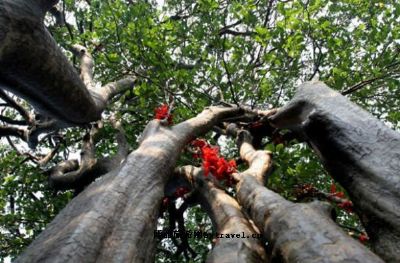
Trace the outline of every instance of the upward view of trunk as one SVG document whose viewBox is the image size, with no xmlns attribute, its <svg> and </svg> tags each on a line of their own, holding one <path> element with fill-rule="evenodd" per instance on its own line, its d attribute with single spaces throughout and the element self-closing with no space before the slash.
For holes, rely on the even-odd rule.
<svg viewBox="0 0 400 263">
<path fill-rule="evenodd" d="M 170 128 L 162 126 L 158 120 L 151 121 L 145 129 L 140 147 L 129 155 L 124 163 L 119 167 L 92 184 L 71 201 L 17 260 L 17 262 L 153 262 L 154 252 L 154 241 L 153 232 L 155 228 L 159 209 L 164 192 L 164 187 L 172 172 L 176 161 L 184 145 L 197 136 L 206 132 L 218 122 L 225 118 L 240 113 L 240 109 L 211 107 L 194 118 L 179 124 Z"/>
<path fill-rule="evenodd" d="M 87 182 L 79 180 L 84 172 L 70 168 L 80 166 L 77 160 L 66 161 L 51 171 L 50 182 L 60 189 L 67 186 L 81 185 L 82 192 L 69 203 L 15 262 L 153 262 L 155 246 L 154 232 L 166 183 L 171 177 L 180 153 L 188 142 L 214 128 L 223 130 L 220 122 L 243 114 L 244 107 L 208 107 L 198 116 L 168 128 L 163 120 L 151 120 L 143 133 L 139 147 L 128 155 L 128 146 L 106 163 L 91 163 L 95 158 L 94 143 L 90 136 L 84 139 L 81 162 L 92 179 Z M 320 82 L 308 82 L 301 87 L 293 100 L 268 119 L 275 128 L 288 128 L 303 137 L 315 150 L 332 176 L 346 189 L 354 203 L 355 209 L 368 232 L 373 250 L 387 262 L 400 262 L 400 136 L 347 99 Z M 217 256 L 225 255 L 225 262 L 255 262 L 269 259 L 274 262 L 382 262 L 382 260 L 361 244 L 344 233 L 331 219 L 328 207 L 323 203 L 295 204 L 264 187 L 264 176 L 271 164 L 270 152 L 255 150 L 248 133 L 231 126 L 231 133 L 239 138 L 240 155 L 250 166 L 245 172 L 235 174 L 237 195 L 235 200 L 211 182 L 198 179 L 196 187 L 204 202 L 203 204 L 219 233 L 243 232 L 250 235 L 260 231 L 267 242 L 267 255 L 262 242 L 256 239 L 232 240 L 220 239 L 209 255 L 208 262 L 223 262 Z M 42 23 L 46 13 L 59 0 L 0 0 L 0 88 L 8 90 L 25 99 L 50 119 L 50 125 L 36 131 L 33 144 L 37 144 L 39 134 L 70 125 L 84 125 L 100 119 L 109 99 L 118 93 L 132 87 L 136 79 L 129 77 L 100 86 L 93 79 L 93 59 L 85 47 L 78 45 L 72 47 L 75 56 L 81 60 L 80 77 Z M 259 119 L 266 120 L 268 116 L 245 109 Z M 2 92 L 1 97 L 7 100 L 8 94 Z M 25 133 L 18 136 L 28 141 Z M 102 177 L 85 187 L 103 173 Z M 199 176 L 199 170 L 191 176 Z"/>
<path fill-rule="evenodd" d="M 338 93 L 330 89 L 321 82 L 308 82 L 301 86 L 292 101 L 270 118 L 272 124 L 280 128 L 289 128 L 301 134 L 310 144 L 322 160 L 324 165 L 329 172 L 348 192 L 354 204 L 355 209 L 365 227 L 374 251 L 388 262 L 400 262 L 400 134 L 392 130 L 368 113 Z"/>
<path fill-rule="evenodd" d="M 324 262 L 328 263 L 337 262 L 357 262 L 362 263 L 371 262 L 383 262 L 380 258 L 367 249 L 364 245 L 350 237 L 344 232 L 331 220 L 329 206 L 320 202 L 304 204 L 296 204 L 286 200 L 284 198 L 263 186 L 263 177 L 270 167 L 270 154 L 265 151 L 256 151 L 252 146 L 251 142 L 252 138 L 245 132 L 239 132 L 240 155 L 249 165 L 249 169 L 240 174 L 237 186 L 237 198 L 242 207 L 250 216 L 268 242 L 267 253 L 271 258 L 271 262 Z"/>
<path fill-rule="evenodd" d="M 133 86 L 135 80 L 129 76 L 118 81 L 109 83 L 98 89 L 93 82 L 93 63 L 92 58 L 84 47 L 76 45 L 72 48 L 75 54 L 81 58 L 81 78 L 45 27 L 43 21 L 45 14 L 59 0 L 0 0 L 0 88 L 9 90 L 25 99 L 39 111 L 67 124 L 78 125 L 101 119 L 101 114 L 110 98 L 120 91 Z"/>
<path fill-rule="evenodd" d="M 223 236 L 215 238 L 215 244 L 208 256 L 206 262 L 234 263 L 235 262 L 267 262 L 267 257 L 260 237 L 261 235 L 249 221 L 247 217 L 244 215 L 238 202 L 223 190 L 217 187 L 212 181 L 205 177 L 201 168 L 190 166 L 180 168 L 181 173 L 185 174 L 189 181 L 193 182 L 193 185 L 198 192 L 200 203 L 202 207 L 210 217 L 217 234 Z"/>
<path fill-rule="evenodd" d="M 21 0 L 1 0 L 0 5 L 0 87 L 5 88 L 26 99 L 37 108 L 66 122 L 79 123 L 86 123 L 100 118 L 101 110 L 93 99 L 71 64 L 60 49 L 45 27 L 43 21 L 46 11 L 57 1 Z"/>
</svg>

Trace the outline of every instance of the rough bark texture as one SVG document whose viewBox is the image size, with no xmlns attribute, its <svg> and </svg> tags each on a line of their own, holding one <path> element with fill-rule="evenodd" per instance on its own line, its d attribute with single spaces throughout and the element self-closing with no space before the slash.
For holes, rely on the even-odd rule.
<svg viewBox="0 0 400 263">
<path fill-rule="evenodd" d="M 253 177 L 249 176 L 245 176 L 238 186 L 238 197 L 239 203 L 243 206 L 259 228 L 263 235 L 268 241 L 267 254 L 270 254 L 272 262 L 305 262 L 310 263 L 331 262 L 357 262 L 361 263 L 372 262 L 384 262 L 370 251 L 358 241 L 353 239 L 345 233 L 330 219 L 327 207 L 320 203 L 302 204 L 291 203 L 280 196 L 264 187 Z"/>
<path fill-rule="evenodd" d="M 97 125 L 93 126 L 91 130 L 84 137 L 82 142 L 81 161 L 79 165 L 78 160 L 67 160 L 60 163 L 54 167 L 49 171 L 49 185 L 56 190 L 63 190 L 74 189 L 76 193 L 80 193 L 83 189 L 97 178 L 119 167 L 129 153 L 129 146 L 123 128 L 119 122 L 112 120 L 113 125 L 118 131 L 116 135 L 116 140 L 118 145 L 118 149 L 115 155 L 96 159 L 95 142 L 95 138 L 99 128 Z"/>
<path fill-rule="evenodd" d="M 214 228 L 218 234 L 223 235 L 223 238 L 217 238 L 214 246 L 207 258 L 207 262 L 224 262 L 228 263 L 241 262 L 266 262 L 266 254 L 260 238 L 259 232 L 254 228 L 247 218 L 242 212 L 238 202 L 222 190 L 216 187 L 212 181 L 207 179 L 212 176 L 204 177 L 202 169 L 190 166 L 185 166 L 180 170 L 193 179 L 194 186 L 198 192 L 200 203 L 211 218 Z M 224 235 L 231 235 L 235 235 L 228 238 Z M 244 234 L 245 238 L 242 237 Z"/>
<path fill-rule="evenodd" d="M 67 122 L 74 123 L 86 123 L 100 118 L 101 110 L 93 99 L 73 67 L 61 51 L 43 24 L 43 19 L 48 3 L 55 1 L 15 0 L 1 0 L 0 5 L 0 86 L 7 89 L 29 101 L 34 106 L 50 115 Z"/>
<path fill-rule="evenodd" d="M 213 107 L 204 111 L 196 117 L 170 128 L 161 126 L 158 120 L 151 121 L 144 132 L 143 139 L 138 149 L 131 153 L 120 167 L 93 183 L 67 205 L 60 213 L 16 261 L 18 262 L 152 262 L 154 255 L 154 242 L 153 231 L 156 226 L 156 222 L 165 184 L 175 164 L 177 157 L 186 143 L 199 134 L 208 130 L 220 120 L 240 112 L 239 108 L 217 108 Z"/>
<path fill-rule="evenodd" d="M 237 186 L 237 199 L 263 234 L 265 239 L 269 242 L 267 254 L 271 256 L 272 262 L 356 262 L 384 262 L 361 244 L 346 234 L 330 219 L 329 206 L 319 202 L 308 204 L 296 204 L 288 201 L 272 191 L 264 187 L 262 178 L 270 166 L 270 160 L 268 152 L 255 150 L 251 145 L 251 136 L 243 131 L 238 133 L 241 158 L 249 162 L 250 168 L 236 177 L 240 180 Z M 260 159 L 265 160 L 260 163 Z"/>
<path fill-rule="evenodd" d="M 332 90 L 321 82 L 308 82 L 301 86 L 292 101 L 270 118 L 272 124 L 280 128 L 289 128 L 302 134 L 320 157 L 329 173 L 346 189 L 354 205 L 356 211 L 365 227 L 374 251 L 388 262 L 400 262 L 400 134 L 390 129 L 370 114 L 351 102 L 347 98 Z"/>
<path fill-rule="evenodd" d="M 93 63 L 92 58 L 82 46 L 74 46 L 74 50 L 79 49 L 78 53 L 82 60 L 81 71 L 82 80 L 45 27 L 43 23 L 44 14 L 58 1 L 54 0 L 0 0 L 0 88 L 8 90 L 25 99 L 38 110 L 54 118 L 70 124 L 83 124 L 100 119 L 101 114 L 110 98 L 117 93 L 133 86 L 135 79 L 131 77 L 107 84 L 96 90 L 93 80 Z"/>
</svg>

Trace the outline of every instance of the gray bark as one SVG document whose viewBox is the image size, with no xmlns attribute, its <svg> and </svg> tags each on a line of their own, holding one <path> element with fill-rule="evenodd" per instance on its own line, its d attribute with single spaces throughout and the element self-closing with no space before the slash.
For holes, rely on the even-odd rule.
<svg viewBox="0 0 400 263">
<path fill-rule="evenodd" d="M 211 175 L 204 177 L 202 169 L 191 166 L 185 166 L 179 169 L 180 173 L 184 174 L 188 177 L 188 181 L 192 182 L 198 194 L 199 200 L 202 207 L 211 218 L 214 228 L 218 234 L 222 234 L 223 238 L 216 238 L 214 247 L 210 252 L 207 258 L 206 262 L 224 262 L 228 263 L 241 262 L 266 262 L 267 258 L 260 236 L 258 231 L 250 222 L 246 216 L 242 213 L 241 208 L 236 200 L 229 195 L 223 190 L 219 189 L 210 179 Z M 238 234 L 240 237 L 225 238 L 231 234 Z M 244 234 L 245 238 L 242 237 Z"/>
<path fill-rule="evenodd" d="M 332 90 L 321 82 L 309 82 L 300 86 L 294 98 L 274 115 L 269 119 L 273 125 L 280 128 L 289 128 L 301 134 L 310 144 L 322 160 L 325 167 L 334 179 L 338 181 L 347 191 L 362 222 L 368 234 L 373 250 L 385 260 L 389 262 L 400 262 L 400 134 L 390 129 L 370 114 L 340 94 Z"/>
<path fill-rule="evenodd" d="M 25 99 L 34 106 L 37 110 L 63 122 L 76 125 L 83 124 L 100 119 L 102 112 L 107 105 L 108 99 L 120 91 L 132 86 L 135 80 L 129 77 L 119 81 L 107 84 L 98 90 L 91 86 L 87 87 L 63 53 L 43 24 L 44 15 L 58 0 L 0 0 L 0 88 L 8 90 Z M 84 63 L 92 57 L 84 56 Z M 81 54 L 86 55 L 86 50 Z"/>
<path fill-rule="evenodd" d="M 269 153 L 265 151 L 256 151 L 251 144 L 251 136 L 243 131 L 238 133 L 241 158 L 249 163 L 249 169 L 236 176 L 239 181 L 236 187 L 237 191 L 237 198 L 239 202 L 263 234 L 268 243 L 267 252 L 273 262 L 330 262 L 384 262 L 359 242 L 355 240 L 342 231 L 330 218 L 329 206 L 320 202 L 316 202 L 309 204 L 296 204 L 288 201 L 279 195 L 263 186 L 263 179 L 270 166 L 270 160 Z"/>
<path fill-rule="evenodd" d="M 224 118 L 240 113 L 240 108 L 220 108 L 212 107 L 204 111 L 196 117 L 179 124 L 171 128 L 161 126 L 159 120 L 153 120 L 148 125 L 143 139 L 138 149 L 128 155 L 125 162 L 119 167 L 93 183 L 69 203 L 17 260 L 17 262 L 152 262 L 154 255 L 154 242 L 153 231 L 156 227 L 156 223 L 165 185 L 173 170 L 176 161 L 184 145 L 194 138 L 207 131 Z"/>
</svg>

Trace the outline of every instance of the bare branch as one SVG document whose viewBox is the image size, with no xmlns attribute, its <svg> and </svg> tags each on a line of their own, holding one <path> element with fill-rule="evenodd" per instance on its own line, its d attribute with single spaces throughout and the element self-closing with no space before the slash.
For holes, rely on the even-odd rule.
<svg viewBox="0 0 400 263">
<path fill-rule="evenodd" d="M 33 116 L 20 104 L 13 99 L 8 95 L 7 96 L 6 92 L 0 89 L 0 96 L 8 105 L 16 110 L 29 124 L 33 123 Z"/>
<path fill-rule="evenodd" d="M 129 77 L 131 76 L 124 78 L 114 82 L 111 82 L 102 87 L 100 91 L 105 100 L 107 101 L 109 100 L 116 95 L 133 88 L 137 80 L 135 77 Z"/>
<path fill-rule="evenodd" d="M 266 259 L 266 255 L 260 240 L 256 238 L 259 233 L 258 229 L 254 228 L 242 211 L 240 206 L 236 200 L 230 196 L 223 190 L 217 188 L 213 182 L 204 177 L 203 169 L 191 166 L 184 166 L 176 170 L 179 174 L 184 176 L 195 188 L 199 194 L 199 200 L 202 207 L 208 214 L 211 218 L 214 226 L 218 234 L 222 235 L 229 234 L 243 234 L 248 237 L 245 239 L 234 239 L 233 240 L 223 238 L 215 240 L 215 245 L 208 257 L 207 262 L 214 262 L 216 258 L 223 258 L 228 262 L 235 262 L 237 258 L 242 258 L 253 259 L 248 262 L 264 262 Z M 244 249 L 237 250 L 237 245 Z M 234 242 L 236 246 L 230 246 Z M 238 244 L 239 241 L 243 244 Z"/>
<path fill-rule="evenodd" d="M 271 167 L 272 162 L 271 159 L 271 152 L 267 151 L 259 150 L 255 150 L 255 149 L 252 143 L 253 138 L 249 132 L 245 130 L 241 130 L 234 124 L 230 124 L 227 128 L 227 134 L 237 139 L 237 143 L 239 148 L 240 153 L 240 157 L 249 164 L 249 168 L 245 171 L 239 174 L 234 175 L 235 179 L 240 179 L 244 176 L 250 175 L 254 177 L 263 185 L 265 181 L 265 176 L 268 171 Z"/>
<path fill-rule="evenodd" d="M 0 124 L 0 137 L 7 136 L 11 136 L 19 138 L 25 141 L 27 140 L 27 131 L 24 129 L 22 129 L 14 127 L 2 126 Z"/>
<path fill-rule="evenodd" d="M 80 77 L 87 88 L 91 91 L 95 89 L 95 87 L 93 79 L 93 75 L 94 63 L 93 58 L 86 48 L 86 47 L 76 44 L 74 45 L 73 45 L 71 50 L 75 55 L 81 59 L 80 66 Z"/>
</svg>

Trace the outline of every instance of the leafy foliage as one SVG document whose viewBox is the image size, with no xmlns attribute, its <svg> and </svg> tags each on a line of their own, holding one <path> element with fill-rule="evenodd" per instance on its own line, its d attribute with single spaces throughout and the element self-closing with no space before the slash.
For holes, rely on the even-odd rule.
<svg viewBox="0 0 400 263">
<path fill-rule="evenodd" d="M 159 6 L 156 1 L 104 0 L 65 0 L 56 6 L 66 18 L 64 25 L 58 25 L 52 15 L 46 16 L 46 24 L 56 40 L 77 67 L 79 63 L 68 50 L 72 44 L 81 43 L 89 49 L 95 60 L 95 80 L 104 83 L 116 80 L 131 73 L 139 78 L 137 87 L 117 97 L 104 113 L 105 118 L 112 113 L 121 118 L 131 147 L 135 148 L 145 124 L 153 117 L 155 108 L 174 99 L 174 122 L 177 123 L 194 115 L 210 104 L 225 102 L 242 104 L 263 109 L 281 106 L 291 98 L 297 85 L 316 76 L 336 90 L 344 92 L 354 101 L 395 129 L 400 129 L 400 91 L 398 87 L 400 83 L 400 2 L 384 0 L 363 1 L 359 0 L 328 1 L 324 0 L 302 0 L 286 1 L 264 0 L 221 1 L 213 0 L 170 0 Z M 43 168 L 34 164 L 3 143 L 0 149 L 0 208 L 2 212 L 0 219 L 0 257 L 17 256 L 72 197 L 72 192 L 56 193 L 48 189 L 46 175 L 42 172 L 55 163 L 78 151 L 84 129 L 68 129 L 62 132 L 65 142 L 52 162 Z M 262 146 L 274 153 L 274 168 L 267 185 L 288 199 L 297 200 L 292 191 L 298 184 L 310 184 L 327 193 L 332 181 L 307 145 L 294 141 L 287 143 L 274 143 L 271 139 Z M 107 122 L 98 136 L 101 138 L 96 146 L 98 156 L 107 156 L 115 152 L 114 131 Z M 187 228 L 194 230 L 201 224 L 209 223 L 201 210 L 193 206 L 185 216 Z M 356 217 L 337 208 L 340 223 L 361 229 Z M 189 242 L 199 255 L 195 261 L 203 261 L 210 242 Z M 233 157 L 236 150 L 228 141 L 220 145 Z M 6 110 L 1 114 L 15 119 L 17 112 Z M 167 256 L 159 251 L 159 262 L 170 262 Z M 42 143 L 36 153 L 48 150 L 51 146 Z M 168 241 L 159 245 L 172 252 L 172 244 Z M 189 155 L 183 154 L 182 163 L 194 162 Z M 16 142 L 17 147 L 24 148 L 23 143 Z"/>
</svg>

